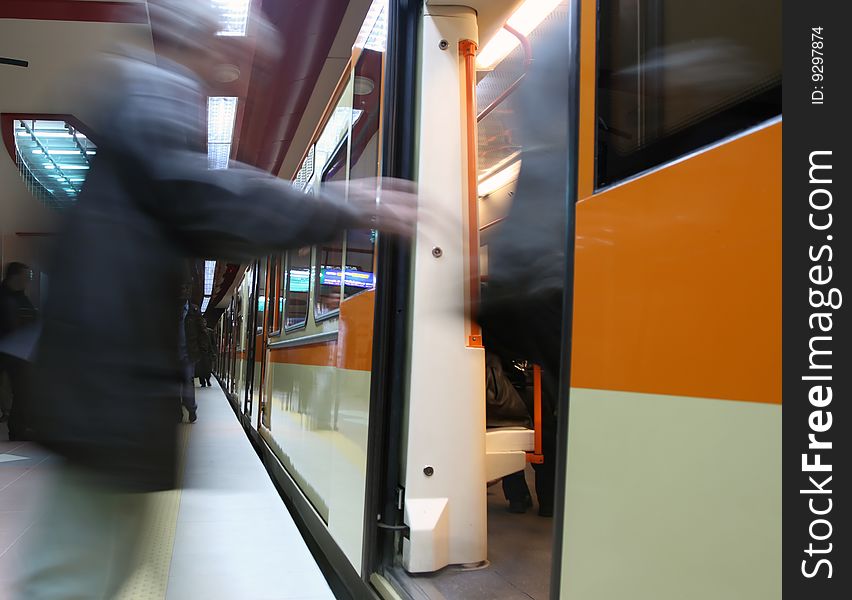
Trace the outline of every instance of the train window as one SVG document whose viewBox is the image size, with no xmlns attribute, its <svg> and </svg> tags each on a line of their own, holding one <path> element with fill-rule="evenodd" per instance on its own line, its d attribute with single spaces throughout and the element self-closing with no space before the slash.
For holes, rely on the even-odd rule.
<svg viewBox="0 0 852 600">
<path fill-rule="evenodd" d="M 350 179 L 374 177 L 380 174 L 381 138 L 379 128 L 382 104 L 382 79 L 384 50 L 381 42 L 370 44 L 374 31 L 365 40 L 366 45 L 361 51 L 354 68 L 353 105 L 350 162 Z M 344 275 L 344 298 L 348 298 L 358 293 L 375 286 L 374 263 L 376 232 L 368 229 L 349 231 L 347 235 Z"/>
<path fill-rule="evenodd" d="M 601 0 L 599 4 L 599 32 L 597 101 L 596 184 L 600 188 L 668 161 L 780 114 L 781 108 L 781 0 L 725 0 L 709 3 L 698 0 Z"/>
<path fill-rule="evenodd" d="M 287 288 L 288 273 L 286 259 L 286 254 L 279 256 L 279 266 L 280 272 L 278 280 L 279 289 L 278 292 L 278 309 L 279 317 L 277 326 L 279 334 L 286 325 L 285 300 Z"/>
<path fill-rule="evenodd" d="M 314 274 L 315 278 L 315 320 L 320 320 L 332 315 L 339 309 L 341 297 L 341 278 L 343 255 L 343 235 L 336 239 L 317 247 L 317 267 Z M 348 136 L 341 139 L 336 150 L 332 153 L 325 166 L 321 178 L 321 182 L 345 181 L 346 175 L 346 163 L 348 152 Z"/>
<path fill-rule="evenodd" d="M 285 329 L 291 329 L 306 326 L 310 283 L 311 247 L 304 247 L 297 250 L 287 251 L 287 287 L 285 295 Z"/>
<path fill-rule="evenodd" d="M 280 295 L 280 285 L 279 281 L 282 275 L 281 263 L 280 256 L 271 256 L 269 259 L 269 285 L 268 302 L 269 312 L 267 326 L 269 335 L 275 335 L 280 333 L 281 326 Z"/>
<path fill-rule="evenodd" d="M 256 272 L 257 280 L 257 292 L 256 297 L 257 299 L 255 327 L 258 335 L 263 332 L 264 320 L 267 302 L 266 291 L 268 259 L 263 257 L 258 263 L 258 267 Z"/>
<path fill-rule="evenodd" d="M 344 274 L 344 297 L 348 298 L 358 293 L 375 287 L 374 264 L 374 257 L 376 234 L 375 230 L 354 230 L 347 232 L 346 255 L 346 264 Z"/>
</svg>

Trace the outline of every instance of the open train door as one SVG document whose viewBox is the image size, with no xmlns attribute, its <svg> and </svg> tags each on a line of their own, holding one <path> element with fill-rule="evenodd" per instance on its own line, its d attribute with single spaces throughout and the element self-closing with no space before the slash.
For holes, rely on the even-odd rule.
<svg viewBox="0 0 852 600">
<path fill-rule="evenodd" d="M 578 164 L 573 301 L 569 379 L 562 378 L 560 414 L 562 456 L 560 487 L 564 497 L 558 559 L 563 567 L 552 596 L 572 600 L 629 598 L 636 600 L 735 598 L 768 599 L 781 596 L 781 48 L 780 1 L 705 3 L 690 0 L 634 2 L 584 0 L 572 3 L 581 20 Z"/>
</svg>

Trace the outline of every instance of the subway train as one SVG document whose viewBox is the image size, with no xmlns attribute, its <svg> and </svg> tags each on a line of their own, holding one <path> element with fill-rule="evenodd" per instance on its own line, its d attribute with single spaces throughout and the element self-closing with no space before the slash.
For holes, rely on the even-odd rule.
<svg viewBox="0 0 852 600">
<path fill-rule="evenodd" d="M 775 599 L 780 597 L 781 439 L 781 96 L 780 1 L 580 0 L 375 0 L 367 13 L 349 60 L 298 165 L 282 174 L 311 198 L 323 184 L 385 175 L 418 181 L 424 211 L 440 216 L 441 224 L 424 225 L 411 242 L 385 238 L 370 230 L 352 231 L 324 245 L 297 249 L 246 265 L 214 264 L 216 288 L 205 310 L 216 320 L 216 376 L 341 597 L 427 598 L 702 599 Z M 542 452 L 542 380 L 537 366 L 522 364 L 533 420 L 527 427 L 487 427 L 485 356 L 490 342 L 470 316 L 489 274 L 489 246 L 506 224 L 524 154 L 518 96 L 547 36 L 565 36 L 565 57 L 557 66 L 570 85 L 562 103 L 568 123 L 563 206 L 567 214 L 565 319 L 553 323 L 563 342 L 561 385 L 553 400 L 557 424 L 555 456 Z M 556 472 L 554 517 L 508 513 L 498 480 L 548 460 Z"/>
</svg>

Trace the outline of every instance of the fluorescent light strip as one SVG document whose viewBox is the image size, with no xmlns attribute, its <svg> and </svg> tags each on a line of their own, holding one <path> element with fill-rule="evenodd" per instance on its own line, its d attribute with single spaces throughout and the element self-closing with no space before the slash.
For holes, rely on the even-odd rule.
<svg viewBox="0 0 852 600">
<path fill-rule="evenodd" d="M 354 46 L 357 47 L 384 52 L 386 48 L 388 20 L 388 0 L 373 0 L 360 30 L 356 38 Z"/>
<path fill-rule="evenodd" d="M 213 282 L 214 275 L 215 273 L 216 261 L 205 261 L 205 270 L 204 293 L 206 295 L 212 294 Z"/>
<path fill-rule="evenodd" d="M 208 97 L 208 165 L 210 169 L 224 169 L 228 167 L 234 130 L 238 99 L 234 97 Z"/>
<path fill-rule="evenodd" d="M 561 4 L 562 0 L 526 0 L 512 15 L 506 23 L 525 36 L 529 35 L 537 26 Z M 478 54 L 476 62 L 477 68 L 482 70 L 494 68 L 499 63 L 520 44 L 519 40 L 513 35 L 504 29 L 500 29 L 496 35 L 490 40 Z"/>
<path fill-rule="evenodd" d="M 251 0 L 213 0 L 213 4 L 221 12 L 222 28 L 217 34 L 221 36 L 242 37 L 246 36 L 247 31 L 248 17 L 250 12 Z"/>
</svg>

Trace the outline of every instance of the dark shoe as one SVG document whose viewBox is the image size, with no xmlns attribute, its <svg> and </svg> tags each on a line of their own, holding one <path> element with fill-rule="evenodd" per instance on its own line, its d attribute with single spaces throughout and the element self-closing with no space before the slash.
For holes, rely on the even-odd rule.
<svg viewBox="0 0 852 600">
<path fill-rule="evenodd" d="M 509 507 L 508 509 L 510 513 L 519 514 L 523 514 L 527 512 L 528 506 L 525 500 L 513 500 L 509 502 Z"/>
<path fill-rule="evenodd" d="M 189 409 L 189 423 L 193 423 L 197 421 L 197 413 L 195 409 L 191 409 L 190 411 Z"/>
<path fill-rule="evenodd" d="M 538 513 L 539 517 L 552 518 L 553 516 L 553 506 L 542 506 L 540 505 Z"/>
</svg>

